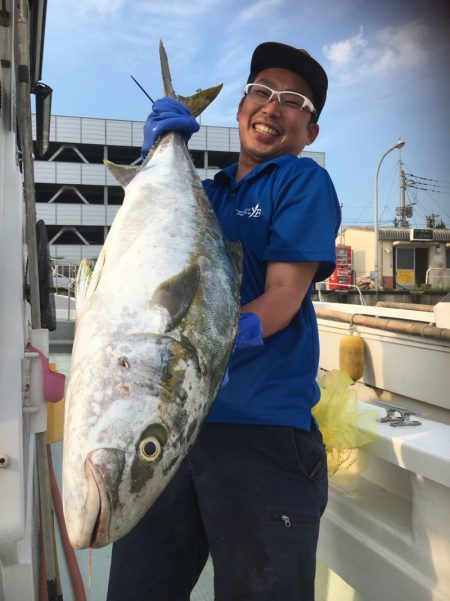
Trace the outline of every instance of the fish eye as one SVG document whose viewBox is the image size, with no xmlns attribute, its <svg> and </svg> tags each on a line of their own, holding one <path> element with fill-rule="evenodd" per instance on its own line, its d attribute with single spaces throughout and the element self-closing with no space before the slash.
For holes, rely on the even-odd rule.
<svg viewBox="0 0 450 601">
<path fill-rule="evenodd" d="M 160 441 L 156 437 L 152 436 L 148 436 L 141 441 L 139 445 L 139 450 L 140 456 L 145 462 L 152 463 L 160 459 L 162 452 L 162 447 Z"/>
</svg>

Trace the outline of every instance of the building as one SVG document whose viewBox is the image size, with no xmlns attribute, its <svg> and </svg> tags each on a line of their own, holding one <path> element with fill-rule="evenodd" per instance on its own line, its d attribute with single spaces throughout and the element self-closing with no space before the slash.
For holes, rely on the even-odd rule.
<svg viewBox="0 0 450 601">
<path fill-rule="evenodd" d="M 379 228 L 378 262 L 379 282 L 383 288 L 413 288 L 430 283 L 433 287 L 450 288 L 450 229 L 408 228 Z M 337 242 L 352 247 L 352 264 L 355 284 L 370 278 L 374 268 L 374 227 L 346 227 Z"/>
<path fill-rule="evenodd" d="M 36 160 L 34 166 L 35 172 L 36 206 L 37 218 L 45 220 L 50 246 L 51 256 L 63 263 L 79 264 L 82 258 L 95 260 L 99 254 L 110 227 L 123 199 L 123 191 L 103 164 L 104 158 L 116 163 L 130 165 L 140 163 L 140 150 L 143 140 L 143 122 L 60 116 L 52 116 L 50 126 L 50 139 L 49 148 L 42 160 Z M 189 143 L 190 152 L 201 179 L 212 177 L 220 169 L 237 160 L 239 149 L 238 128 L 207 126 L 202 125 L 199 131 L 193 135 Z M 319 152 L 304 152 L 301 156 L 308 156 L 324 167 L 325 155 Z M 35 124 L 33 119 L 33 135 L 35 135 Z"/>
</svg>

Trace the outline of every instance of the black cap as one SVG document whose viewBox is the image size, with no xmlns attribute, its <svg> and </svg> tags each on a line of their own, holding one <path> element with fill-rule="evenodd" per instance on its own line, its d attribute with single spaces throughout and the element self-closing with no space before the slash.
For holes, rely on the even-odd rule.
<svg viewBox="0 0 450 601">
<path fill-rule="evenodd" d="M 317 112 L 316 119 L 317 120 L 322 110 L 325 103 L 327 93 L 328 81 L 327 75 L 322 67 L 309 53 L 302 49 L 297 49 L 293 47 L 282 43 L 274 42 L 266 42 L 259 45 L 255 50 L 252 57 L 248 83 L 252 82 L 260 71 L 271 68 L 283 68 L 291 71 L 297 74 L 304 79 L 311 89 L 314 97 L 312 100 Z"/>
</svg>

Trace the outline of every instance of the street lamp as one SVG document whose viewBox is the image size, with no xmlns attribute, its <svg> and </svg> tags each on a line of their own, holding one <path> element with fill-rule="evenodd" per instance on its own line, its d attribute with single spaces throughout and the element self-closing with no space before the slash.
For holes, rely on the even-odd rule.
<svg viewBox="0 0 450 601">
<path fill-rule="evenodd" d="M 374 196 L 374 234 L 375 238 L 374 253 L 374 277 L 376 294 L 378 294 L 379 285 L 378 262 L 378 245 L 379 241 L 378 220 L 378 177 L 381 165 L 385 157 L 391 152 L 397 149 L 401 149 L 405 145 L 405 141 L 399 138 L 398 142 L 384 153 L 379 161 L 376 171 L 375 177 Z"/>
</svg>

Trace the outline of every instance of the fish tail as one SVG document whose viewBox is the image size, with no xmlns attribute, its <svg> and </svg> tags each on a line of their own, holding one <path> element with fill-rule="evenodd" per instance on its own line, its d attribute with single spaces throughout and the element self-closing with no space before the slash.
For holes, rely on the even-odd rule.
<svg viewBox="0 0 450 601">
<path fill-rule="evenodd" d="M 160 57 L 164 91 L 165 95 L 177 99 L 184 104 L 190 109 L 192 115 L 196 117 L 213 101 L 222 89 L 222 84 L 204 90 L 200 90 L 191 96 L 185 97 L 176 94 L 173 87 L 167 55 L 162 41 L 160 41 Z"/>
</svg>

